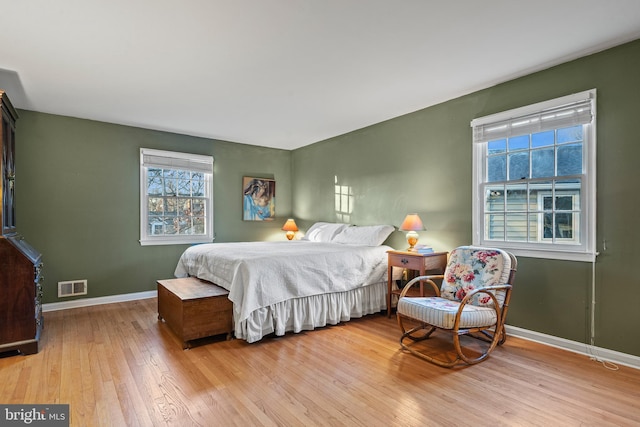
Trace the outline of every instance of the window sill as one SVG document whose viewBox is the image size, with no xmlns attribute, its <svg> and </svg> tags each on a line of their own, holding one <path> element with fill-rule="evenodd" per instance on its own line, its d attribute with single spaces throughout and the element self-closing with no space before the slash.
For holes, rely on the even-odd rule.
<svg viewBox="0 0 640 427">
<path fill-rule="evenodd" d="M 595 262 L 597 255 L 597 253 L 563 251 L 546 250 L 539 250 L 520 248 L 508 247 L 510 246 L 497 242 L 489 243 L 486 245 L 496 247 L 509 251 L 517 257 L 524 257 L 559 260 L 585 262 Z"/>
<path fill-rule="evenodd" d="M 209 238 L 192 239 L 184 238 L 174 238 L 170 239 L 162 238 L 157 239 L 145 239 L 139 241 L 141 246 L 169 245 L 183 245 L 187 244 L 189 245 L 193 244 L 212 243 L 213 239 Z"/>
</svg>

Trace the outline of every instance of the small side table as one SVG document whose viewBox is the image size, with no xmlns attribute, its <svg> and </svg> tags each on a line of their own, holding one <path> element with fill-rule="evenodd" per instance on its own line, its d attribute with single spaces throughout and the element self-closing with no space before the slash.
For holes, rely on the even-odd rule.
<svg viewBox="0 0 640 427">
<path fill-rule="evenodd" d="M 401 290 L 392 290 L 393 276 L 393 267 L 397 267 L 418 272 L 420 276 L 426 275 L 428 272 L 434 274 L 441 274 L 445 271 L 448 256 L 448 252 L 435 252 L 426 254 L 422 254 L 417 252 L 397 251 L 387 251 L 388 257 L 388 282 L 387 305 L 387 316 L 391 317 L 391 309 L 392 295 L 399 295 Z M 424 284 L 420 281 L 420 295 L 424 295 Z"/>
</svg>

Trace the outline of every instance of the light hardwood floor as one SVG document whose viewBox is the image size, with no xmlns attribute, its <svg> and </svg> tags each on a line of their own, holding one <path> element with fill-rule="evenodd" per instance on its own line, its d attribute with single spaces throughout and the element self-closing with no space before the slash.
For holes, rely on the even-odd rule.
<svg viewBox="0 0 640 427">
<path fill-rule="evenodd" d="M 37 355 L 0 357 L 0 403 L 69 403 L 72 426 L 219 426 L 311 426 L 315 425 L 350 426 L 486 426 L 640 425 L 640 371 L 623 366 L 615 372 L 586 357 L 512 337 L 485 362 L 467 368 L 451 370 L 438 367 L 399 350 L 399 330 L 395 320 L 379 314 L 310 332 L 265 339 L 252 345 L 240 340 L 208 339 L 185 351 L 164 323 L 158 322 L 156 299 L 137 301 L 46 313 L 41 350 Z"/>
</svg>

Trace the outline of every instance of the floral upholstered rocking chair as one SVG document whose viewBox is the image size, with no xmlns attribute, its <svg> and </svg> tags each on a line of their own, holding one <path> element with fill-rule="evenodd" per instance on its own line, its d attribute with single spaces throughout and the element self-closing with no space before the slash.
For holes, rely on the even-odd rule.
<svg viewBox="0 0 640 427">
<path fill-rule="evenodd" d="M 463 246 L 453 250 L 450 254 L 444 275 L 419 276 L 410 281 L 403 289 L 397 305 L 397 319 L 402 332 L 400 343 L 402 348 L 417 356 L 444 367 L 452 367 L 462 361 L 468 364 L 474 364 L 485 360 L 497 345 L 504 343 L 506 337 L 504 325 L 510 299 L 513 282 L 517 266 L 517 259 L 511 254 L 500 249 Z M 456 356 L 452 358 L 446 356 L 437 358 L 417 349 L 417 343 L 428 338 L 436 329 L 452 333 Z M 411 287 L 421 281 L 431 285 L 436 295 L 432 297 L 415 297 L 407 295 Z M 480 350 L 474 349 L 471 356 L 465 353 L 459 339 L 463 334 L 485 341 Z M 441 289 L 436 284 L 433 279 L 442 279 Z M 411 329 L 405 328 L 405 322 L 411 322 Z"/>
</svg>

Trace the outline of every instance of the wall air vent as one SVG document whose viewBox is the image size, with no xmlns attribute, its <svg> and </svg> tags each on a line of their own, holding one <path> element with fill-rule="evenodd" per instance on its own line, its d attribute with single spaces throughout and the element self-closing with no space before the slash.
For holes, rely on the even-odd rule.
<svg viewBox="0 0 640 427">
<path fill-rule="evenodd" d="M 76 280 L 70 281 L 58 282 L 58 297 L 67 297 L 87 294 L 87 279 L 83 280 Z"/>
</svg>

